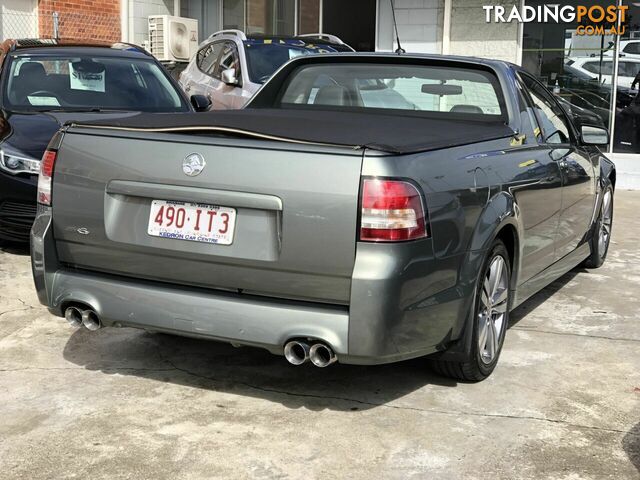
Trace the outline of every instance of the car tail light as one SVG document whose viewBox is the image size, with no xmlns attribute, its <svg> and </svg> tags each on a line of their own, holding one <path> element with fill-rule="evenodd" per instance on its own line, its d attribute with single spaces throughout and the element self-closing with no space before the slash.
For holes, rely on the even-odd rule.
<svg viewBox="0 0 640 480">
<path fill-rule="evenodd" d="M 362 188 L 360 234 L 360 241 L 381 242 L 399 242 L 428 237 L 425 212 L 421 195 L 417 188 L 411 183 L 405 181 L 373 179 L 364 179 Z"/>
<path fill-rule="evenodd" d="M 60 130 L 54 134 L 47 147 L 40 163 L 40 171 L 38 181 L 38 190 L 37 199 L 38 203 L 47 206 L 51 206 L 52 186 L 52 180 L 58 151 L 64 137 L 64 132 Z"/>
<path fill-rule="evenodd" d="M 52 178 L 57 155 L 57 151 L 53 150 L 46 150 L 42 158 L 40 166 L 40 172 L 38 180 L 38 203 L 48 206 L 51 206 L 51 194 Z"/>
</svg>

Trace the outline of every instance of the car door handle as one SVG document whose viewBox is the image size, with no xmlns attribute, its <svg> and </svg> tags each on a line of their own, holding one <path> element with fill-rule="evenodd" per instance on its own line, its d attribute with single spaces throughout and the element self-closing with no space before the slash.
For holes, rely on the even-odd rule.
<svg viewBox="0 0 640 480">
<path fill-rule="evenodd" d="M 188 92 L 191 90 L 191 85 L 188 85 L 185 87 L 185 91 Z"/>
</svg>

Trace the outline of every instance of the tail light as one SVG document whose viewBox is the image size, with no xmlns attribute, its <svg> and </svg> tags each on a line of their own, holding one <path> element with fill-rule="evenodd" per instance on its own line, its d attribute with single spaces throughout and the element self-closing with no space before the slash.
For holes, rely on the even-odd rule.
<svg viewBox="0 0 640 480">
<path fill-rule="evenodd" d="M 38 192 L 37 199 L 38 203 L 47 206 L 51 206 L 52 181 L 58 149 L 62 141 L 64 135 L 60 130 L 52 138 L 45 152 L 40 163 L 40 171 L 38 181 Z"/>
<path fill-rule="evenodd" d="M 428 237 L 425 212 L 421 195 L 417 188 L 411 183 L 405 181 L 373 179 L 364 179 L 362 188 L 360 234 L 360 241 L 379 242 L 399 242 Z"/>
<path fill-rule="evenodd" d="M 41 161 L 40 168 L 40 172 L 38 180 L 38 203 L 48 206 L 51 206 L 51 191 L 52 179 L 57 153 L 56 151 L 46 150 Z"/>
</svg>

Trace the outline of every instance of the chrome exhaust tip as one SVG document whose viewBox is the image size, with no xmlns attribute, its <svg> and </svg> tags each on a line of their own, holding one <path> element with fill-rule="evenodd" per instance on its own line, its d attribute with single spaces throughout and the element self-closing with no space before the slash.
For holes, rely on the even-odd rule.
<svg viewBox="0 0 640 480">
<path fill-rule="evenodd" d="M 316 366 L 322 368 L 329 366 L 337 361 L 337 356 L 330 347 L 322 343 L 315 343 L 310 349 L 309 357 L 312 363 Z"/>
<path fill-rule="evenodd" d="M 301 365 L 305 363 L 309 358 L 310 348 L 306 342 L 295 340 L 287 342 L 284 348 L 284 355 L 286 359 L 290 364 L 295 365 Z"/>
<path fill-rule="evenodd" d="M 96 312 L 92 310 L 84 310 L 82 313 L 82 325 L 86 328 L 91 331 L 96 331 L 102 327 L 101 322 Z"/>
<path fill-rule="evenodd" d="M 67 307 L 64 314 L 66 320 L 72 327 L 77 328 L 81 327 L 83 323 L 82 320 L 82 311 L 75 307 Z"/>
</svg>

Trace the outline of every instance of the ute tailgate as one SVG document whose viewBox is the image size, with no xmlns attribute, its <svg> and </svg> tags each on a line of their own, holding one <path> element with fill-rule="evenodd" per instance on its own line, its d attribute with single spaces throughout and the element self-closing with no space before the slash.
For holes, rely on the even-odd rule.
<svg viewBox="0 0 640 480">
<path fill-rule="evenodd" d="M 68 130 L 58 154 L 53 185 L 53 218 L 57 250 L 61 261 L 77 268 L 183 285 L 239 291 L 244 293 L 338 304 L 348 304 L 355 255 L 358 199 L 363 151 L 345 148 L 248 139 L 162 133 L 142 133 L 73 127 Z M 153 200 L 177 201 L 220 206 L 236 210 L 235 230 L 231 245 L 224 245 L 152 236 L 148 232 Z M 206 166 L 198 176 L 187 176 L 183 170 L 183 159 L 197 152 L 206 160 Z"/>
</svg>

